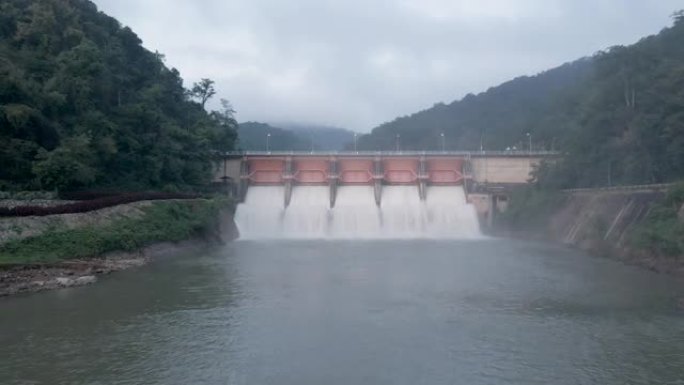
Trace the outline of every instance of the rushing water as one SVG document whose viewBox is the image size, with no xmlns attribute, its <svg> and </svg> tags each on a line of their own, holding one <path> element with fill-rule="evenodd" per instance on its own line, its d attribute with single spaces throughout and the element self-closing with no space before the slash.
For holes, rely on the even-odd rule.
<svg viewBox="0 0 684 385">
<path fill-rule="evenodd" d="M 0 299 L 0 384 L 399 384 L 676 384 L 684 380 L 684 314 L 678 306 L 684 287 L 671 278 L 546 245 L 496 240 L 464 241 L 337 241 L 235 242 L 220 250 L 157 260 L 144 268 L 110 275 L 94 286 Z"/>
<path fill-rule="evenodd" d="M 235 220 L 243 239 L 313 239 L 317 238 L 350 239 L 446 238 L 471 239 L 480 237 L 478 220 L 474 206 L 467 204 L 462 186 L 433 186 L 428 188 L 425 201 L 420 200 L 417 186 L 383 186 L 380 208 L 376 204 L 372 186 L 339 186 L 334 208 L 330 208 L 329 190 L 328 186 L 298 186 L 293 189 L 291 201 L 288 207 L 284 208 L 284 188 L 280 186 L 251 186 L 244 202 L 238 206 Z"/>
</svg>

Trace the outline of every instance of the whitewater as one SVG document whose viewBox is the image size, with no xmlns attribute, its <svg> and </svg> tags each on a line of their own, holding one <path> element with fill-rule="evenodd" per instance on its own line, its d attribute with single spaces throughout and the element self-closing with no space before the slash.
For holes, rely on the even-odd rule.
<svg viewBox="0 0 684 385">
<path fill-rule="evenodd" d="M 241 239 L 416 239 L 425 238 L 448 239 L 473 239 L 481 237 L 477 214 L 473 205 L 468 203 L 462 186 L 432 186 L 427 188 L 426 200 L 420 200 L 416 186 L 383 186 L 381 205 L 376 205 L 372 186 L 338 186 L 335 206 L 331 209 L 329 198 L 329 186 L 294 186 L 289 207 L 284 206 L 284 186 L 250 186 L 244 202 L 237 206 L 235 218 Z"/>
</svg>

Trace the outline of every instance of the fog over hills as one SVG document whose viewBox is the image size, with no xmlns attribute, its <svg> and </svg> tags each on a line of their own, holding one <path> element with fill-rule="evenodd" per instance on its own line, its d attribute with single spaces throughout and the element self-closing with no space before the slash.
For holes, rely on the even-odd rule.
<svg viewBox="0 0 684 385">
<path fill-rule="evenodd" d="M 263 151 L 268 148 L 272 151 L 340 151 L 353 142 L 354 138 L 354 132 L 341 128 L 317 125 L 310 125 L 290 123 L 284 123 L 272 124 L 256 122 L 244 122 L 239 124 L 239 148 L 243 150 Z"/>
</svg>

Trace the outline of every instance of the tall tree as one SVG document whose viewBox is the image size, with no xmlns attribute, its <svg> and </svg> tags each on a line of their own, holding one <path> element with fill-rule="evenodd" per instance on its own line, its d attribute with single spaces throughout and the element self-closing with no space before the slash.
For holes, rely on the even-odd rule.
<svg viewBox="0 0 684 385">
<path fill-rule="evenodd" d="M 194 83 L 191 90 L 191 94 L 194 98 L 198 99 L 203 109 L 207 101 L 216 94 L 214 86 L 214 81 L 210 79 L 206 78 L 202 78 L 200 82 Z"/>
</svg>

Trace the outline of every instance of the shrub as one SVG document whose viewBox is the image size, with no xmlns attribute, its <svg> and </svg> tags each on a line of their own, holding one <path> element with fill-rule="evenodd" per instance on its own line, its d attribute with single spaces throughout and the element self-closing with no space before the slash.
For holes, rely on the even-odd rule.
<svg viewBox="0 0 684 385">
<path fill-rule="evenodd" d="M 563 199 L 563 194 L 557 190 L 541 189 L 535 186 L 526 186 L 515 191 L 511 194 L 507 210 L 502 214 L 500 218 L 503 223 L 511 228 L 526 229 L 535 229 L 545 224 L 550 212 L 556 208 Z"/>
<path fill-rule="evenodd" d="M 115 220 L 109 224 L 97 227 L 88 226 L 66 230 L 55 229 L 34 237 L 10 241 L 0 246 L 0 264 L 17 263 L 42 263 L 74 258 L 94 257 L 110 251 L 133 251 L 156 242 L 179 241 L 207 234 L 218 226 L 218 214 L 221 208 L 228 206 L 230 202 L 226 200 L 195 200 L 197 201 L 157 202 L 150 206 L 142 208 L 144 215 L 139 218 L 127 218 Z"/>
<path fill-rule="evenodd" d="M 663 201 L 653 207 L 643 222 L 638 225 L 634 232 L 633 245 L 641 249 L 645 249 L 665 256 L 678 257 L 684 256 L 684 224 L 678 217 L 678 211 L 684 202 L 684 185 L 680 184 L 670 189 L 670 190 Z"/>
</svg>

